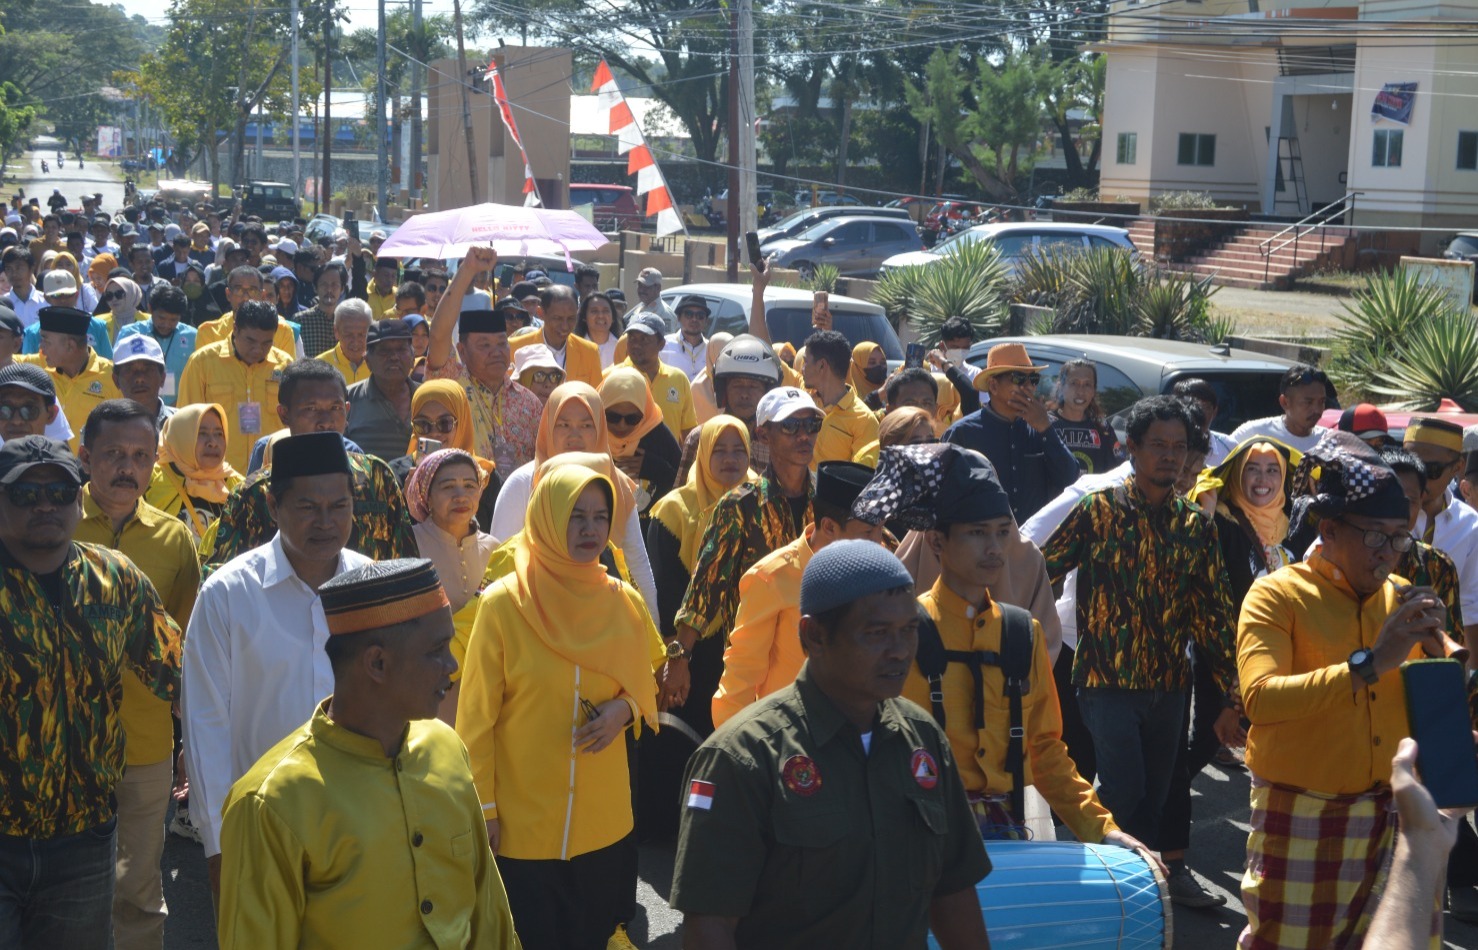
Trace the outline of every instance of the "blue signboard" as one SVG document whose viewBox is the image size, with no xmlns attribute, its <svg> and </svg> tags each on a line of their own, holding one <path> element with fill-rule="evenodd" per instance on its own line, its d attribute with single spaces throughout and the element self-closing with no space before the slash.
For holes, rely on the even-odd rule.
<svg viewBox="0 0 1478 950">
<path fill-rule="evenodd" d="M 1410 124 L 1415 97 L 1418 85 L 1415 81 L 1407 83 L 1386 83 L 1377 95 L 1372 106 L 1372 119 L 1385 119 L 1405 125 Z"/>
</svg>

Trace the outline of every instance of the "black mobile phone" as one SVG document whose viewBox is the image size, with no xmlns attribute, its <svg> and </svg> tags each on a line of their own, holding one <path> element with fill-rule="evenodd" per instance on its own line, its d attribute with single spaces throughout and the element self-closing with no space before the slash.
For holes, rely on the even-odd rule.
<svg viewBox="0 0 1478 950">
<path fill-rule="evenodd" d="M 346 231 L 352 239 L 359 240 L 361 236 L 360 229 L 360 223 L 357 219 L 351 218 L 346 218 L 344 222 Z"/>
<path fill-rule="evenodd" d="M 759 237 L 757 231 L 748 231 L 745 235 L 750 264 L 763 271 L 765 266 L 765 260 L 761 249 Z"/>
<path fill-rule="evenodd" d="M 1478 804 L 1478 751 L 1475 747 L 1468 711 L 1463 665 L 1449 658 L 1406 661 L 1401 667 L 1410 731 L 1418 746 L 1418 767 L 1422 781 L 1439 807 L 1468 807 Z"/>
<path fill-rule="evenodd" d="M 922 368 L 924 364 L 925 347 L 922 343 L 916 342 L 909 342 L 906 347 L 906 356 L 903 364 L 905 368 Z"/>
</svg>

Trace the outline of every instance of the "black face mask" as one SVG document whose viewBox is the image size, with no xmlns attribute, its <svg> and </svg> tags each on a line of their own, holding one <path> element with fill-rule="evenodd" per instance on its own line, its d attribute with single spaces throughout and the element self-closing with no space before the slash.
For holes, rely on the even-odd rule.
<svg viewBox="0 0 1478 950">
<path fill-rule="evenodd" d="M 887 366 L 885 365 L 871 366 L 864 369 L 864 378 L 870 383 L 876 385 L 882 384 L 887 379 Z"/>
</svg>

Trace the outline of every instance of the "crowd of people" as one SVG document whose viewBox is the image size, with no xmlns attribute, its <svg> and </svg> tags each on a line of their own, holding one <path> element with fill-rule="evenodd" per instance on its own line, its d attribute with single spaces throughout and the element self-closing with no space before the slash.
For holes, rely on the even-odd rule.
<svg viewBox="0 0 1478 950">
<path fill-rule="evenodd" d="M 772 341 L 764 310 L 769 271 L 755 266 L 747 334 L 709 334 L 713 313 L 700 295 L 663 302 L 661 273 L 641 270 L 634 305 L 581 265 L 568 286 L 518 262 L 500 283 L 495 252 L 474 246 L 461 261 L 399 261 L 343 231 L 308 242 L 301 222 L 270 225 L 207 207 L 130 206 L 111 216 L 89 195 L 78 212 L 12 200 L 0 232 L 0 677 L 0 944 L 24 948 L 161 948 L 167 912 L 159 867 L 167 828 L 204 848 L 222 947 L 417 946 L 593 950 L 634 946 L 638 841 L 676 841 L 672 904 L 691 948 L 861 947 L 988 946 L 975 886 L 991 872 L 990 851 L 1041 833 L 1028 818 L 1030 789 L 1077 842 L 1137 851 L 1184 907 L 1224 904 L 1188 866 L 1194 779 L 1213 760 L 1252 774 L 1241 948 L 1423 946 L 1441 937 L 1442 887 L 1454 916 L 1478 921 L 1478 836 L 1463 815 L 1437 812 L 1417 779 L 1399 666 L 1416 657 L 1468 659 L 1478 601 L 1478 431 L 1419 416 L 1395 440 L 1380 409 L 1362 404 L 1321 428 L 1334 388 L 1318 368 L 1293 365 L 1278 383 L 1281 414 L 1218 432 L 1219 386 L 1189 377 L 1105 420 L 1092 361 L 1072 360 L 1050 382 L 1022 344 L 997 344 L 975 366 L 970 323 L 951 318 L 924 366 L 892 369 L 877 344 L 846 339 L 819 298 L 804 341 Z"/>
</svg>

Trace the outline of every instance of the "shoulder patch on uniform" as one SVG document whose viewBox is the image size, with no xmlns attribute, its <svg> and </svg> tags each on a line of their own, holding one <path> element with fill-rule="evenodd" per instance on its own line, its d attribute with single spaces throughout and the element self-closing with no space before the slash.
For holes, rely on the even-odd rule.
<svg viewBox="0 0 1478 950">
<path fill-rule="evenodd" d="M 913 751 L 911 758 L 911 774 L 918 785 L 925 790 L 931 790 L 935 788 L 938 782 L 939 773 L 937 764 L 931 754 L 923 748 L 918 748 Z"/>
<path fill-rule="evenodd" d="M 716 790 L 716 784 L 702 780 L 694 779 L 690 784 L 687 806 L 689 809 L 706 810 L 711 810 Z"/>
</svg>

